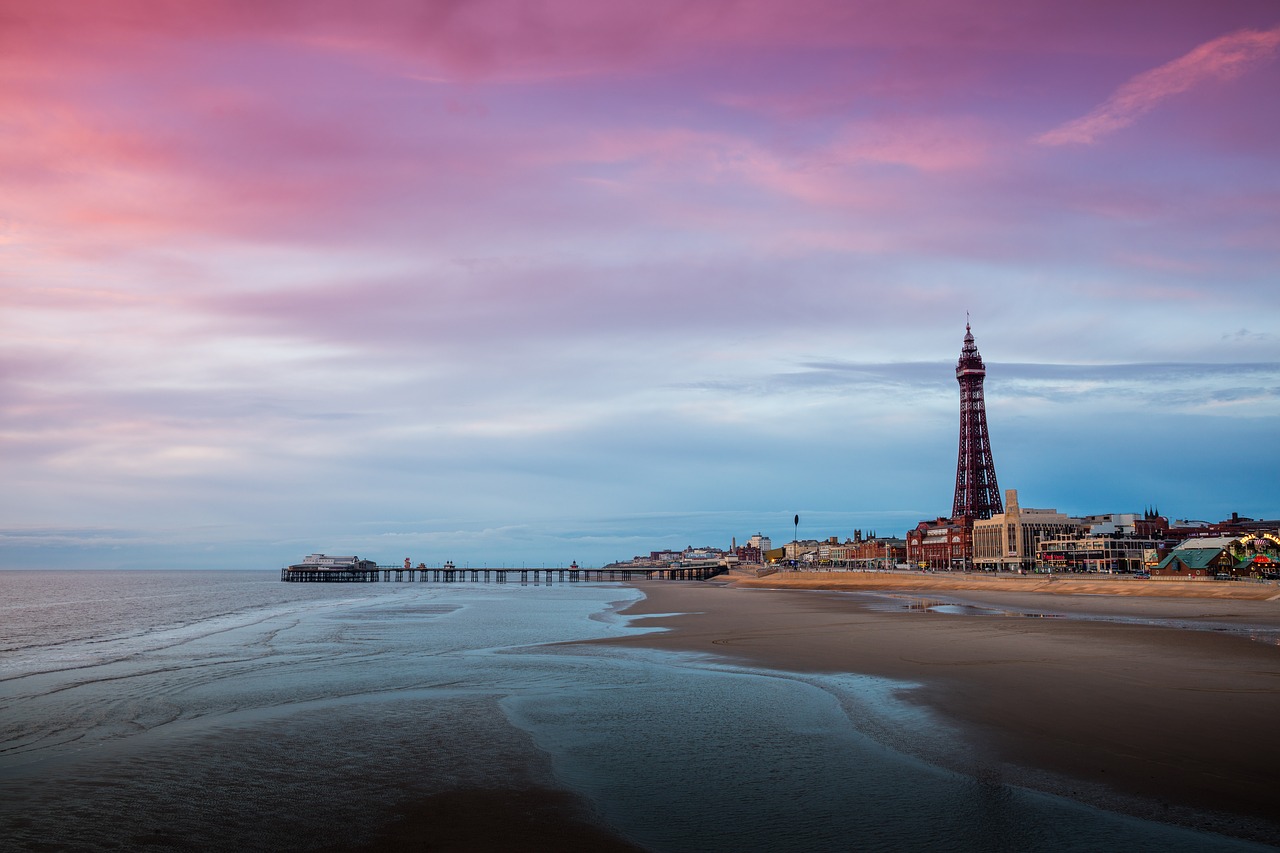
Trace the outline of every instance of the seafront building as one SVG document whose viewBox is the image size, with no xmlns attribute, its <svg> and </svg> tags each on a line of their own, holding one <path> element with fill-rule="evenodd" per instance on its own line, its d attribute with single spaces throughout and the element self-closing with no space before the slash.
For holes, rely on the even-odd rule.
<svg viewBox="0 0 1280 853">
<path fill-rule="evenodd" d="M 1085 534 L 1046 539 L 1038 542 L 1034 570 L 1051 572 L 1076 571 L 1111 573 L 1138 573 L 1149 570 L 1164 544 L 1163 540 L 1143 538 L 1122 534 Z"/>
<path fill-rule="evenodd" d="M 607 567 L 662 568 L 676 566 L 690 566 L 714 563 L 721 564 L 729 562 L 738 562 L 739 556 L 732 550 L 726 551 L 714 546 L 695 547 L 688 545 L 685 549 L 678 551 L 668 549 L 651 551 L 646 555 L 636 555 L 630 560 L 611 563 Z"/>
<path fill-rule="evenodd" d="M 900 568 L 905 565 L 935 571 L 1078 572 L 1164 576 L 1191 579 L 1234 578 L 1280 579 L 1280 521 L 1258 521 L 1237 516 L 1220 523 L 1203 523 L 1193 528 L 1200 535 L 1184 538 L 1164 517 L 1149 509 L 1142 514 L 1112 513 L 1073 518 L 1053 509 L 1022 508 L 1016 489 L 1005 491 L 1004 511 L 988 519 L 940 518 L 921 522 L 902 539 L 855 530 L 852 537 L 794 541 L 773 549 L 769 538 L 757 533 L 740 547 L 735 538 L 728 551 L 713 547 L 658 550 L 604 568 L 695 568 L 701 566 L 771 566 L 806 571 L 862 571 Z M 306 559 L 312 568 L 322 562 L 333 567 L 356 565 L 360 558 L 311 555 Z M 1249 532 L 1220 535 L 1219 527 Z"/>
<path fill-rule="evenodd" d="M 1173 521 L 1168 527 L 1168 538 L 1189 538 L 1211 536 L 1243 535 L 1249 533 L 1264 533 L 1280 531 L 1280 520 L 1259 520 L 1241 516 L 1237 512 L 1233 512 L 1231 518 L 1215 523 L 1204 521 L 1182 519 Z"/>
<path fill-rule="evenodd" d="M 874 534 L 869 537 L 860 537 L 860 531 L 855 530 L 854 541 L 845 543 L 840 549 L 834 549 L 833 557 L 837 557 L 837 564 L 859 569 L 890 568 L 906 561 L 906 539 L 891 537 L 880 537 Z"/>
<path fill-rule="evenodd" d="M 363 559 L 357 556 L 333 556 L 320 553 L 306 555 L 300 563 L 289 566 L 288 570 L 339 571 L 371 571 L 377 568 L 375 561 Z"/>
<path fill-rule="evenodd" d="M 975 569 L 986 570 L 1024 572 L 1035 570 L 1039 546 L 1042 541 L 1083 532 L 1087 528 L 1082 520 L 1069 517 L 1053 509 L 1021 508 L 1016 489 L 1011 489 L 1005 492 L 1005 510 L 986 519 L 978 519 L 973 522 L 973 564 Z"/>
<path fill-rule="evenodd" d="M 972 547 L 972 520 L 966 517 L 952 518 L 940 517 L 934 520 L 922 521 L 912 530 L 908 531 L 906 538 L 906 557 L 909 564 L 924 569 L 954 571 L 966 570 L 971 567 Z"/>
<path fill-rule="evenodd" d="M 738 564 L 753 565 L 762 565 L 766 560 L 765 556 L 772 546 L 770 538 L 765 536 L 761 533 L 757 533 L 749 538 L 745 544 L 739 546 L 736 541 L 736 536 L 732 542 L 730 552 Z"/>
<path fill-rule="evenodd" d="M 1274 531 L 1258 530 L 1238 536 L 1197 537 L 1185 540 L 1150 569 L 1152 576 L 1192 578 L 1208 577 L 1227 578 L 1257 578 L 1274 579 L 1280 576 L 1280 523 Z"/>
<path fill-rule="evenodd" d="M 781 560 L 797 565 L 812 564 L 816 562 L 821 543 L 817 540 L 794 540 L 783 545 Z"/>
<path fill-rule="evenodd" d="M 1167 548 L 1168 520 L 1150 508 L 1141 515 L 1133 513 L 1116 513 L 1084 516 L 1081 520 L 1085 531 L 1041 540 L 1037 546 L 1036 571 L 1080 571 L 1110 573 L 1139 573 L 1147 571 L 1158 562 L 1161 551 Z"/>
<path fill-rule="evenodd" d="M 863 570 L 892 568 L 906 560 L 906 540 L 898 538 L 882 538 L 873 533 L 866 535 L 860 530 L 855 530 L 852 539 L 846 538 L 842 543 L 835 535 L 818 545 L 815 564 L 821 570 Z"/>
<path fill-rule="evenodd" d="M 1151 569 L 1152 576 L 1171 576 L 1191 579 L 1205 577 L 1213 577 L 1220 574 L 1229 576 L 1230 570 L 1236 561 L 1230 551 L 1230 546 L 1236 541 L 1234 536 L 1191 538 L 1180 544 Z"/>
</svg>

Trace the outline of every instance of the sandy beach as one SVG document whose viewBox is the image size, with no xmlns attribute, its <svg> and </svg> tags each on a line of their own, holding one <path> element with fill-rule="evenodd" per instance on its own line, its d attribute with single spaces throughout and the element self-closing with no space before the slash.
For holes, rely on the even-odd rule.
<svg viewBox="0 0 1280 853">
<path fill-rule="evenodd" d="M 780 572 L 761 578 L 743 573 L 732 578 L 735 586 L 777 589 L 821 589 L 845 591 L 868 591 L 879 590 L 1016 592 L 1061 596 L 1092 596 L 1096 595 L 1149 598 L 1180 598 L 1264 601 L 1273 598 L 1280 599 L 1280 586 L 1275 582 L 1250 582 L 1182 581 L 1158 579 L 1143 579 L 1122 575 L 1033 575 L 1019 576 L 982 573 L 836 572 Z"/>
<path fill-rule="evenodd" d="M 844 574 L 844 578 L 804 574 L 706 583 L 640 583 L 646 597 L 626 612 L 667 631 L 598 642 L 702 653 L 750 666 L 800 673 L 859 673 L 907 682 L 899 697 L 930 710 L 955 739 L 942 751 L 917 741 L 909 731 L 882 734 L 892 745 L 984 780 L 1003 781 L 1057 793 L 1116 811 L 1280 844 L 1272 787 L 1276 755 L 1280 755 L 1280 667 L 1280 605 L 1274 584 L 1125 584 L 1129 594 L 1107 595 L 1106 581 L 997 584 L 980 577 Z M 961 605 L 946 612 L 919 608 L 922 595 Z"/>
</svg>

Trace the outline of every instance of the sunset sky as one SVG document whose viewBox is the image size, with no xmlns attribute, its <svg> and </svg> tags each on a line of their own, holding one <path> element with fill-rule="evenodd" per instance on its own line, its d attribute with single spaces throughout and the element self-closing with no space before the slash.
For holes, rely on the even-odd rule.
<svg viewBox="0 0 1280 853">
<path fill-rule="evenodd" d="M 312 551 L 463 565 L 602 563 L 658 548 L 739 543 L 756 531 L 788 541 L 798 512 L 801 537 L 895 534 L 951 510 L 958 422 L 955 370 L 968 316 L 987 367 L 987 411 L 999 484 L 1029 506 L 1084 513 L 1160 511 L 1173 518 L 1280 517 L 1280 5 L 1271 0 L 1125 2 L 978 0 L 408 2 L 0 1 L 0 409 L 4 480 L 0 567 L 278 567 Z"/>
</svg>

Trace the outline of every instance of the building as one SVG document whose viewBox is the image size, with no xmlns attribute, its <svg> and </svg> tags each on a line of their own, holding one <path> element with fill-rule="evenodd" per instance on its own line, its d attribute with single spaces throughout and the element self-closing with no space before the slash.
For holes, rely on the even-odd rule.
<svg viewBox="0 0 1280 853">
<path fill-rule="evenodd" d="M 797 563 L 812 563 L 817 559 L 820 543 L 816 540 L 800 540 L 787 543 L 783 546 L 786 561 Z"/>
<path fill-rule="evenodd" d="M 1231 518 L 1215 523 L 1186 519 L 1176 520 L 1168 528 L 1168 537 L 1181 540 L 1185 538 L 1200 537 L 1239 536 L 1250 533 L 1280 532 L 1280 520 L 1257 520 L 1241 516 L 1233 511 Z"/>
<path fill-rule="evenodd" d="M 1162 540 L 1141 538 L 1134 536 L 1085 533 L 1078 535 L 1067 535 L 1042 540 L 1038 543 L 1035 561 L 1035 570 L 1055 572 L 1062 571 L 1116 573 L 1138 573 L 1147 569 L 1162 545 Z"/>
<path fill-rule="evenodd" d="M 1035 566 L 1037 571 L 1062 571 L 1116 573 L 1136 573 L 1145 571 L 1157 562 L 1156 556 L 1165 545 L 1164 535 L 1169 523 L 1152 510 L 1147 510 L 1144 514 L 1116 513 L 1084 516 L 1080 521 L 1084 524 L 1084 531 L 1041 540 L 1037 547 Z"/>
<path fill-rule="evenodd" d="M 1151 570 L 1153 576 L 1179 577 L 1190 579 L 1228 575 L 1235 562 L 1229 548 L 1236 541 L 1233 536 L 1191 538 L 1181 543 Z"/>
<path fill-rule="evenodd" d="M 766 561 L 766 555 L 772 548 L 770 538 L 758 533 L 749 538 L 744 545 L 738 546 L 735 538 L 732 549 L 733 553 L 737 556 L 738 562 L 745 564 L 760 564 Z"/>
<path fill-rule="evenodd" d="M 1138 537 L 1160 540 L 1167 539 L 1170 526 L 1168 519 L 1160 515 L 1157 508 L 1152 508 L 1145 511 L 1141 520 L 1135 520 L 1133 534 Z"/>
<path fill-rule="evenodd" d="M 1237 561 L 1231 570 L 1234 576 L 1273 579 L 1280 579 L 1280 524 L 1272 532 L 1267 531 L 1246 534 L 1238 539 L 1230 548 Z"/>
<path fill-rule="evenodd" d="M 376 562 L 371 560 L 364 560 L 357 556 L 333 556 L 320 553 L 306 555 L 301 563 L 287 567 L 292 570 L 329 571 L 339 572 L 344 571 L 373 571 L 376 567 Z"/>
<path fill-rule="evenodd" d="M 1038 546 L 1042 541 L 1080 533 L 1086 529 L 1082 520 L 1069 517 L 1052 509 L 1021 508 L 1018 502 L 1017 490 L 1007 490 L 1004 511 L 988 518 L 974 520 L 972 534 L 973 544 L 972 557 L 974 567 L 981 570 L 1010 571 L 1024 572 L 1036 569 Z"/>
<path fill-rule="evenodd" d="M 907 562 L 915 566 L 934 570 L 957 571 L 968 569 L 972 551 L 972 520 L 966 517 L 950 518 L 940 517 L 931 521 L 922 521 L 912 530 L 908 531 L 906 539 L 906 552 Z"/>
<path fill-rule="evenodd" d="M 906 540 L 899 538 L 882 538 L 874 536 L 850 543 L 847 550 L 846 565 L 851 568 L 867 569 L 876 568 L 891 568 L 906 560 Z"/>
<path fill-rule="evenodd" d="M 1280 532 L 1251 532 L 1240 536 L 1198 537 L 1184 540 L 1151 570 L 1151 575 L 1191 578 L 1213 577 L 1226 578 L 1274 578 L 1280 574 Z"/>
<path fill-rule="evenodd" d="M 818 544 L 817 550 L 814 556 L 814 561 L 815 566 L 829 569 L 835 566 L 837 562 L 843 562 L 847 555 L 847 547 L 841 544 L 837 536 L 832 536 Z"/>
<path fill-rule="evenodd" d="M 700 547 L 688 546 L 679 554 L 678 561 L 682 564 L 687 565 L 693 563 L 699 563 L 722 560 L 725 556 L 725 552 L 715 546 L 704 546 Z"/>
</svg>

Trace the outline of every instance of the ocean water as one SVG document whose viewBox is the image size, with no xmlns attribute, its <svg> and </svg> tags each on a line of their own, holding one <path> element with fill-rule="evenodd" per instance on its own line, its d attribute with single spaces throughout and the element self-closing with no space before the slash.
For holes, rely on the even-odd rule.
<svg viewBox="0 0 1280 853">
<path fill-rule="evenodd" d="M 613 584 L 284 584 L 274 572 L 0 572 L 0 850 L 337 850 L 369 842 L 406 805 L 435 793 L 478 788 L 558 787 L 585 797 L 613 830 L 654 851 L 912 850 L 997 851 L 1118 849 L 1180 851 L 1268 849 L 1223 837 L 1131 818 L 937 767 L 895 747 L 955 737 L 927 712 L 894 699 L 897 684 L 861 676 L 817 677 L 736 667 L 698 656 L 562 643 L 635 631 L 617 611 L 642 593 Z"/>
</svg>

